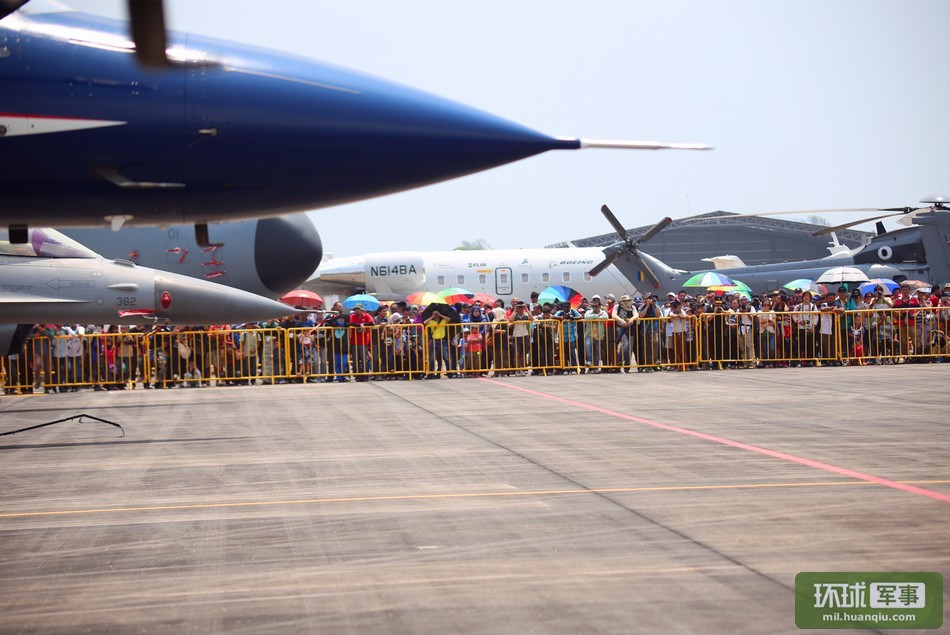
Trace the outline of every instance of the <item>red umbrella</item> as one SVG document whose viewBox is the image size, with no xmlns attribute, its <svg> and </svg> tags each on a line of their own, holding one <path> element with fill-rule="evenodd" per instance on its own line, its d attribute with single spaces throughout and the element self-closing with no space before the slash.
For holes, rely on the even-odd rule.
<svg viewBox="0 0 950 635">
<path fill-rule="evenodd" d="M 281 297 L 280 301 L 285 304 L 298 308 L 311 308 L 318 309 L 324 305 L 324 299 L 319 295 L 311 291 L 302 289 L 298 289 L 290 292 Z"/>
</svg>

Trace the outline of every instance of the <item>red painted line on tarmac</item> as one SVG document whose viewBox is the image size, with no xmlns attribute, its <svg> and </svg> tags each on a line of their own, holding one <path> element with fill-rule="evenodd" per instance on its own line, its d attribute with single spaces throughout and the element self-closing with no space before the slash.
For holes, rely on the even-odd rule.
<svg viewBox="0 0 950 635">
<path fill-rule="evenodd" d="M 855 479 L 874 483 L 895 489 L 931 498 L 943 502 L 950 503 L 950 495 L 904 483 L 901 483 L 837 466 L 725 438 L 617 412 L 587 403 L 572 400 L 487 378 L 479 378 L 480 381 L 569 405 L 661 429 L 744 450 L 822 470 Z"/>
</svg>

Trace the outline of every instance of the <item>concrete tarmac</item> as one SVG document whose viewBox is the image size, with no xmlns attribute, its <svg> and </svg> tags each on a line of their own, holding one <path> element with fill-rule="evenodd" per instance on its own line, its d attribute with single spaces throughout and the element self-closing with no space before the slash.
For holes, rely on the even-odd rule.
<svg viewBox="0 0 950 635">
<path fill-rule="evenodd" d="M 92 392 L 2 398 L 0 432 L 82 413 L 122 423 L 127 434 L 95 421 L 64 423 L 0 439 L 0 631 L 22 633 L 303 633 L 794 633 L 794 578 L 801 571 L 937 571 L 950 579 L 950 397 L 946 390 L 950 364 L 443 380 Z"/>
</svg>

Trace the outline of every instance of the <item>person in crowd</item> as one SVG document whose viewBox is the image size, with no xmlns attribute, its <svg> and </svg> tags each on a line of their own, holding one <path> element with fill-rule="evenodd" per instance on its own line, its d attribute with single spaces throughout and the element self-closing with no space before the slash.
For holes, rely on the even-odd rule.
<svg viewBox="0 0 950 635">
<path fill-rule="evenodd" d="M 584 315 L 585 325 L 585 351 L 588 368 L 587 372 L 600 372 L 600 366 L 605 360 L 603 355 L 606 335 L 606 323 L 610 317 L 601 304 L 601 299 L 599 295 L 594 295 L 591 299 L 590 307 Z"/>
<path fill-rule="evenodd" d="M 474 377 L 483 376 L 486 367 L 485 350 L 485 338 L 480 327 L 473 325 L 472 326 L 463 328 L 463 332 L 466 345 L 465 349 L 466 353 L 466 368 Z"/>
<path fill-rule="evenodd" d="M 685 308 L 679 298 L 671 301 L 667 315 L 670 328 L 669 340 L 670 357 L 668 358 L 674 370 L 686 371 L 686 335 L 688 328 L 688 324 L 691 319 L 686 313 Z"/>
<path fill-rule="evenodd" d="M 579 344 L 577 322 L 583 317 L 567 300 L 559 305 L 559 310 L 554 313 L 554 318 L 560 321 L 561 327 L 558 335 L 562 344 L 564 356 L 560 365 L 564 368 L 563 372 L 577 374 L 580 369 L 578 350 Z"/>
<path fill-rule="evenodd" d="M 755 351 L 755 316 L 757 311 L 746 296 L 740 296 L 736 304 L 737 320 L 738 353 L 737 358 L 740 365 L 745 368 L 755 368 L 757 363 Z"/>
<path fill-rule="evenodd" d="M 252 385 L 256 384 L 256 380 L 258 372 L 258 362 L 261 339 L 259 330 L 256 324 L 252 323 L 247 323 L 242 326 L 239 337 L 239 346 L 241 362 L 241 374 L 244 379 L 243 382 Z"/>
<path fill-rule="evenodd" d="M 352 359 L 357 382 L 364 382 L 370 379 L 370 370 L 369 366 L 370 356 L 369 348 L 371 344 L 373 328 L 376 322 L 372 315 L 363 308 L 361 304 L 356 304 L 349 318 L 349 332 L 350 348 L 349 353 Z"/>
<path fill-rule="evenodd" d="M 896 343 L 900 357 L 897 363 L 904 363 L 907 357 L 915 352 L 916 321 L 917 313 L 916 309 L 920 306 L 917 296 L 911 293 L 910 287 L 906 284 L 901 286 L 899 296 L 893 300 L 893 308 L 895 309 Z"/>
<path fill-rule="evenodd" d="M 920 309 L 917 313 L 915 340 L 916 344 L 915 357 L 910 361 L 918 363 L 929 361 L 921 357 L 931 355 L 930 345 L 931 341 L 931 334 L 934 329 L 936 314 L 933 310 L 938 301 L 932 294 L 932 287 L 921 287 L 916 290 L 917 299 Z"/>
<path fill-rule="evenodd" d="M 139 335 L 131 331 L 127 325 L 119 325 L 118 330 L 118 358 L 115 363 L 118 373 L 118 380 L 134 389 L 139 371 Z M 148 382 L 143 373 L 143 383 L 147 386 Z"/>
<path fill-rule="evenodd" d="M 821 366 L 823 359 L 825 364 L 831 363 L 837 357 L 836 342 L 836 333 L 837 311 L 835 292 L 828 291 L 818 304 L 819 308 L 819 322 L 817 327 L 819 348 L 816 354 L 820 359 L 816 361 L 816 366 Z"/>
<path fill-rule="evenodd" d="M 77 324 L 63 326 L 63 331 L 66 338 L 66 371 L 65 380 L 69 385 L 68 390 L 74 392 L 79 390 L 79 385 L 85 381 L 84 365 L 85 337 L 86 330 L 84 326 Z"/>
<path fill-rule="evenodd" d="M 347 382 L 350 371 L 349 364 L 349 352 L 350 342 L 348 334 L 348 315 L 342 310 L 333 316 L 330 323 L 329 348 L 333 357 L 333 374 L 328 381 Z"/>
<path fill-rule="evenodd" d="M 535 318 L 528 310 L 527 304 L 522 301 L 517 301 L 508 319 L 511 328 L 510 333 L 511 342 L 513 347 L 513 365 L 519 374 L 527 375 L 530 362 L 530 355 L 531 323 Z"/>
<path fill-rule="evenodd" d="M 637 342 L 639 346 L 636 350 L 636 357 L 638 361 L 638 372 L 647 372 L 657 370 L 660 363 L 659 342 L 659 333 L 661 329 L 661 311 L 657 304 L 658 296 L 654 294 L 643 297 L 643 304 L 639 311 L 637 322 L 638 334 Z"/>
<path fill-rule="evenodd" d="M 806 290 L 801 293 L 801 302 L 794 307 L 794 312 L 792 316 L 793 324 L 793 354 L 796 359 L 803 361 L 795 365 L 813 365 L 816 357 L 816 343 L 815 332 L 818 320 L 818 307 L 813 301 L 812 293 Z"/>
<path fill-rule="evenodd" d="M 859 312 L 854 314 L 847 331 L 848 339 L 848 350 L 850 359 L 843 360 L 843 363 L 847 365 L 853 360 L 855 364 L 863 366 L 867 363 L 865 356 L 864 343 L 866 336 L 866 329 L 864 325 L 864 315 Z"/>
<path fill-rule="evenodd" d="M 34 392 L 42 388 L 44 392 L 56 390 L 50 386 L 52 382 L 51 367 L 51 351 L 56 328 L 54 324 L 36 324 L 32 329 L 29 342 L 33 354 L 32 363 Z"/>
<path fill-rule="evenodd" d="M 618 348 L 618 362 L 624 372 L 628 372 L 637 363 L 635 353 L 635 335 L 639 313 L 634 306 L 632 297 L 624 293 L 610 315 L 615 325 Z"/>
<path fill-rule="evenodd" d="M 438 310 L 434 310 L 429 317 L 422 322 L 426 327 L 429 340 L 429 378 L 439 378 L 439 372 L 443 375 L 454 370 L 450 367 L 449 346 L 450 339 L 448 329 L 451 320 L 449 316 L 443 314 Z"/>
<path fill-rule="evenodd" d="M 770 367 L 774 366 L 776 357 L 775 353 L 776 347 L 776 315 L 773 309 L 773 303 L 770 296 L 766 296 L 761 299 L 760 307 L 755 316 L 758 322 L 759 366 L 766 366 Z"/>
<path fill-rule="evenodd" d="M 540 308 L 540 313 L 533 325 L 532 342 L 532 366 L 535 373 L 545 375 L 556 365 L 556 349 L 557 335 L 559 323 L 553 318 L 553 306 L 549 303 L 545 303 Z"/>
</svg>

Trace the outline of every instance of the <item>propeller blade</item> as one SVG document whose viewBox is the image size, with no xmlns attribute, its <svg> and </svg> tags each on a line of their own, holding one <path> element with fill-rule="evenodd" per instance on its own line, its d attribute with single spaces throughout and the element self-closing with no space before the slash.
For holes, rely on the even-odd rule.
<svg viewBox="0 0 950 635">
<path fill-rule="evenodd" d="M 0 18 L 2 18 L 17 10 L 29 0 L 0 0 Z"/>
<path fill-rule="evenodd" d="M 166 55 L 167 41 L 162 0 L 128 0 L 128 9 L 130 21 L 132 39 L 135 45 L 137 59 L 145 66 L 152 68 L 161 68 L 170 66 Z"/>
<path fill-rule="evenodd" d="M 601 208 L 602 213 L 618 234 L 623 241 L 628 241 L 627 232 L 624 227 L 611 211 L 605 203 Z"/>
<path fill-rule="evenodd" d="M 813 236 L 820 236 L 829 234 L 839 230 L 846 229 L 858 225 L 890 217 L 904 214 L 904 212 L 898 212 L 872 217 L 868 217 L 831 227 L 827 227 L 812 233 Z"/>
<path fill-rule="evenodd" d="M 657 234 L 673 222 L 670 217 L 665 217 L 640 237 L 636 240 L 635 244 L 638 245 L 651 239 Z"/>
<path fill-rule="evenodd" d="M 593 278 L 599 274 L 615 262 L 623 254 L 623 250 L 617 249 L 606 255 L 605 259 L 588 272 Z"/>
<path fill-rule="evenodd" d="M 659 279 L 646 262 L 636 250 L 632 254 L 646 281 L 650 283 L 654 289 L 660 289 L 660 284 Z"/>
</svg>

